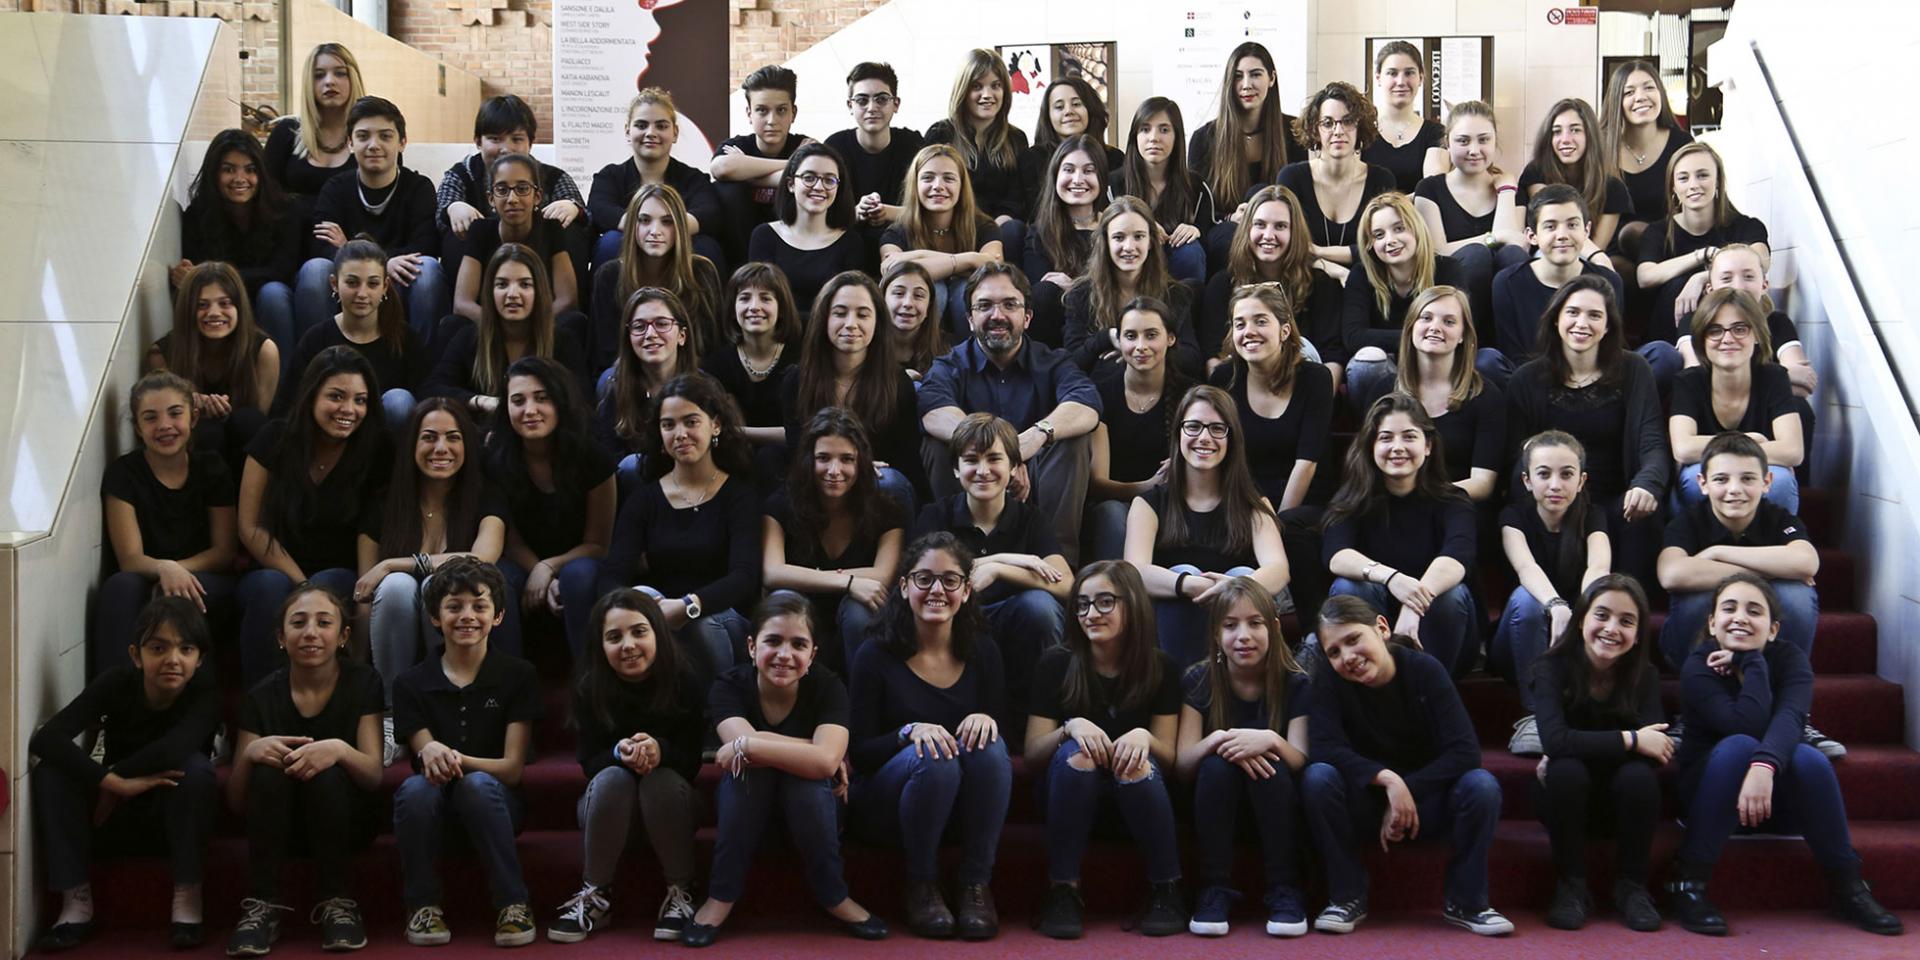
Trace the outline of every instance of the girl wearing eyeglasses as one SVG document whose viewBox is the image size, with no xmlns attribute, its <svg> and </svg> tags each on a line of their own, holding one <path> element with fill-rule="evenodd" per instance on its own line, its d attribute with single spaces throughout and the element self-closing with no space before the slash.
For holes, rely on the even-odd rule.
<svg viewBox="0 0 1920 960">
<path fill-rule="evenodd" d="M 1161 648 L 1183 669 L 1204 658 L 1210 645 L 1203 633 L 1207 607 L 1234 577 L 1248 576 L 1271 595 L 1286 589 L 1290 576 L 1275 512 L 1257 489 L 1247 466 L 1245 440 L 1231 397 L 1215 386 L 1195 386 L 1177 404 L 1169 458 L 1174 464 L 1165 483 L 1135 498 L 1129 510 L 1125 559 L 1139 570 L 1153 603 Z"/>
<path fill-rule="evenodd" d="M 699 369 L 684 303 L 671 292 L 659 287 L 642 287 L 629 297 L 625 308 L 627 349 L 621 352 L 614 367 L 601 376 L 600 397 L 594 412 L 594 438 L 603 451 L 618 461 L 623 495 L 638 481 L 644 438 L 653 425 L 648 421 L 654 395 L 670 379 Z"/>
<path fill-rule="evenodd" d="M 1682 504 L 1699 504 L 1707 498 L 1700 485 L 1702 455 L 1711 437 L 1726 431 L 1743 432 L 1761 443 L 1772 479 L 1765 496 L 1791 513 L 1798 513 L 1799 495 L 1794 469 L 1804 462 L 1805 448 L 1801 419 L 1786 369 L 1774 361 L 1764 308 L 1749 293 L 1729 288 L 1709 292 L 1692 317 L 1692 343 L 1695 355 L 1704 359 L 1701 365 L 1683 370 L 1673 387 L 1669 433 L 1674 459 L 1679 468 L 1678 496 Z"/>
<path fill-rule="evenodd" d="M 830 278 L 847 270 L 870 270 L 864 239 L 853 230 L 856 199 L 850 189 L 842 189 L 847 182 L 846 164 L 836 150 L 823 144 L 809 143 L 800 147 L 788 161 L 774 205 L 780 220 L 755 226 L 748 248 L 748 260 L 775 264 L 785 273 L 799 309 L 809 311 L 819 290 Z"/>
<path fill-rule="evenodd" d="M 1397 189 L 1393 173 L 1363 160 L 1360 153 L 1379 138 L 1374 105 L 1348 83 L 1335 81 L 1312 96 L 1294 123 L 1294 135 L 1317 155 L 1310 159 L 1290 164 L 1279 172 L 1275 182 L 1291 190 L 1304 206 L 1306 231 L 1313 241 L 1316 268 L 1344 282 L 1355 261 L 1355 251 L 1367 226 L 1358 215 L 1372 197 Z"/>
<path fill-rule="evenodd" d="M 540 215 L 543 197 L 538 162 L 526 154 L 502 154 L 489 165 L 489 193 L 496 216 L 477 220 L 468 228 L 466 246 L 454 287 L 454 313 L 475 322 L 481 319 L 482 277 L 494 253 L 504 243 L 519 243 L 533 250 L 547 269 L 552 291 L 552 305 L 555 316 L 579 312 L 581 304 L 572 258 L 567 254 L 565 229 L 559 222 Z M 577 336 L 584 335 L 584 314 L 565 326 Z"/>
<path fill-rule="evenodd" d="M 1148 936 L 1168 936 L 1185 931 L 1189 919 L 1181 892 L 1176 833 L 1164 769 L 1173 763 L 1181 697 L 1177 666 L 1158 646 L 1151 600 L 1137 570 L 1125 561 L 1099 561 L 1083 567 L 1071 588 L 1075 613 L 1064 644 L 1048 650 L 1033 670 L 1034 698 L 1027 723 L 1024 753 L 1029 770 L 1041 771 L 1038 786 L 1045 811 L 1049 887 L 1033 923 L 1044 936 L 1070 940 L 1082 936 L 1081 866 L 1088 839 L 1109 808 L 1116 808 L 1145 864 L 1149 891 L 1137 928 Z"/>
<path fill-rule="evenodd" d="M 883 840 L 904 847 L 907 877 L 902 902 L 909 929 L 921 937 L 981 940 L 998 934 L 998 917 L 989 885 L 1011 792 L 1011 765 L 999 721 L 1006 705 L 1002 658 L 970 594 L 973 554 L 950 533 L 938 532 L 918 538 L 908 549 L 905 570 L 880 613 L 875 641 L 859 648 L 851 674 L 852 819 Z M 951 906 L 939 889 L 939 842 L 954 821 L 963 851 Z"/>
<path fill-rule="evenodd" d="M 1456 675 L 1473 665 L 1477 652 L 1476 604 L 1464 580 L 1477 555 L 1476 517 L 1466 494 L 1447 481 L 1438 430 L 1418 400 L 1397 392 L 1382 398 L 1368 410 L 1348 452 L 1343 482 L 1327 512 L 1322 553 L 1333 576 L 1332 596 L 1357 596 L 1392 618 L 1393 633 L 1411 637 L 1419 647 Z"/>
</svg>

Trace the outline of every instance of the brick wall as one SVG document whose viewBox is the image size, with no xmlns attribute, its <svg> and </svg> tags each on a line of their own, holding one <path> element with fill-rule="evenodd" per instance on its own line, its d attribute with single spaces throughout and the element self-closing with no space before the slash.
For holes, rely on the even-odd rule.
<svg viewBox="0 0 1920 960">
<path fill-rule="evenodd" d="M 730 86 L 736 86 L 753 70 L 765 65 L 783 63 L 884 4 L 887 0 L 729 0 L 733 10 Z"/>
<path fill-rule="evenodd" d="M 551 15 L 553 0 L 389 0 L 389 35 L 427 54 L 480 77 L 483 96 L 516 93 L 530 104 L 540 125 L 540 142 L 551 142 Z"/>
</svg>

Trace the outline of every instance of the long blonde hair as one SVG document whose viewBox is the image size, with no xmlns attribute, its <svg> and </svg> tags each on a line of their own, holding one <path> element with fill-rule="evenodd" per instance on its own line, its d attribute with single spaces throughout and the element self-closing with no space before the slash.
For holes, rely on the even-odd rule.
<svg viewBox="0 0 1920 960">
<path fill-rule="evenodd" d="M 959 188 L 951 217 L 950 234 L 956 250 L 946 252 L 972 252 L 976 246 L 975 222 L 979 215 L 967 165 L 959 149 L 949 144 L 933 144 L 925 147 L 915 156 L 903 182 L 901 210 L 897 221 L 904 229 L 909 249 L 938 249 L 917 191 L 917 179 L 926 165 L 935 159 L 944 158 L 954 163 L 958 170 Z"/>
<path fill-rule="evenodd" d="M 1475 367 L 1478 343 L 1468 298 L 1464 291 L 1449 285 L 1437 285 L 1426 288 L 1414 297 L 1404 318 L 1399 339 L 1399 359 L 1396 390 L 1419 399 L 1422 384 L 1412 342 L 1415 319 L 1435 301 L 1445 298 L 1453 298 L 1461 311 L 1462 338 L 1454 353 L 1449 379 L 1448 410 L 1456 410 L 1483 390 L 1482 380 Z"/>
<path fill-rule="evenodd" d="M 963 158 L 963 168 L 974 169 L 980 161 L 1001 169 L 1013 168 L 1019 160 L 1012 139 L 1010 117 L 1012 90 L 1010 75 L 1005 64 L 994 51 L 976 47 L 969 54 L 956 78 L 950 94 L 948 119 L 953 128 L 953 143 Z M 991 75 L 1001 83 L 1003 94 L 997 115 L 977 137 L 967 117 L 967 102 L 971 86 L 985 75 Z"/>
<path fill-rule="evenodd" d="M 1713 229 L 1724 228 L 1742 213 L 1732 205 L 1726 189 L 1724 164 L 1718 152 L 1710 145 L 1702 141 L 1692 141 L 1676 150 L 1663 173 L 1667 212 L 1666 240 L 1669 250 L 1673 249 L 1676 236 L 1676 225 L 1681 209 L 1679 197 L 1673 186 L 1673 171 L 1689 156 L 1704 153 L 1713 161 L 1715 169 L 1715 194 L 1713 206 Z"/>
<path fill-rule="evenodd" d="M 320 111 L 314 96 L 313 77 L 319 56 L 330 55 L 340 60 L 349 72 L 350 84 L 345 101 L 348 109 L 366 93 L 363 78 L 356 59 L 344 45 L 336 42 L 325 42 L 315 46 L 306 59 L 298 110 L 296 117 L 299 123 L 294 155 L 304 157 L 317 155 L 321 152 L 319 139 Z"/>
<path fill-rule="evenodd" d="M 1278 610 L 1271 593 L 1250 577 L 1234 577 L 1225 582 L 1208 605 L 1206 636 L 1210 648 L 1203 660 L 1188 669 L 1188 683 L 1193 684 L 1204 674 L 1210 697 L 1205 715 L 1207 732 L 1226 729 L 1231 725 L 1231 705 L 1235 698 L 1231 684 L 1231 671 L 1218 648 L 1223 621 L 1238 601 L 1246 600 L 1266 624 L 1268 632 L 1268 653 L 1261 673 L 1268 729 L 1284 735 L 1289 711 L 1285 698 L 1291 676 L 1305 672 L 1294 657 L 1283 633 Z"/>
<path fill-rule="evenodd" d="M 1283 203 L 1289 210 L 1289 242 L 1279 261 L 1280 283 L 1293 304 L 1304 304 L 1311 298 L 1315 281 L 1312 267 L 1313 259 L 1311 237 L 1306 228 L 1304 208 L 1297 197 L 1289 188 L 1275 184 L 1263 187 L 1249 199 L 1246 213 L 1234 231 L 1228 259 L 1228 272 L 1234 287 L 1256 283 L 1261 280 L 1252 247 L 1251 232 L 1256 211 L 1265 203 Z"/>
<path fill-rule="evenodd" d="M 1373 250 L 1369 237 L 1373 218 L 1384 209 L 1397 213 L 1414 238 L 1413 255 L 1415 274 L 1412 290 L 1416 294 L 1433 285 L 1436 267 L 1436 252 L 1431 238 L 1410 197 L 1400 192 L 1388 192 L 1376 196 L 1366 204 L 1359 221 L 1360 258 L 1367 277 L 1372 286 L 1376 305 L 1381 315 L 1390 317 L 1393 288 L 1390 271 Z"/>
</svg>

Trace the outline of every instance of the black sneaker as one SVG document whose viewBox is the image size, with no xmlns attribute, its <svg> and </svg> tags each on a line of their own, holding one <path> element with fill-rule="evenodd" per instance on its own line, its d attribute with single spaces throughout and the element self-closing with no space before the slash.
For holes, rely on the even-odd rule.
<svg viewBox="0 0 1920 960">
<path fill-rule="evenodd" d="M 363 921 L 355 901 L 345 897 L 335 897 L 317 902 L 310 914 L 309 922 L 320 925 L 322 949 L 329 952 L 342 952 L 362 949 L 368 944 Z"/>
<path fill-rule="evenodd" d="M 1620 913 L 1622 921 L 1629 929 L 1640 932 L 1656 932 L 1662 927 L 1662 919 L 1650 893 L 1643 883 L 1626 880 L 1616 880 L 1613 891 L 1613 902 L 1616 910 Z"/>
<path fill-rule="evenodd" d="M 1593 899 L 1585 880 L 1562 877 L 1557 882 L 1553 898 L 1545 919 L 1550 927 L 1563 930 L 1577 930 L 1584 927 L 1593 908 Z"/>
<path fill-rule="evenodd" d="M 682 938 L 687 924 L 691 922 L 696 910 L 690 890 L 676 885 L 669 885 L 656 917 L 653 939 L 665 941 L 676 941 Z"/>
<path fill-rule="evenodd" d="M 1146 906 L 1140 918 L 1139 929 L 1142 934 L 1155 937 L 1175 935 L 1188 929 L 1189 918 L 1178 881 L 1150 884 Z"/>
<path fill-rule="evenodd" d="M 175 922 L 170 923 L 168 945 L 172 950 L 187 950 L 196 949 L 204 943 L 205 935 L 203 923 Z"/>
<path fill-rule="evenodd" d="M 1900 935 L 1903 931 L 1902 922 L 1876 901 L 1866 881 L 1857 876 L 1853 876 L 1834 885 L 1830 892 L 1830 909 L 1835 916 L 1867 932 L 1883 935 Z"/>
<path fill-rule="evenodd" d="M 1352 932 L 1367 916 L 1365 903 L 1359 899 L 1339 902 L 1330 902 L 1315 919 L 1314 928 L 1321 933 L 1343 934 Z"/>
<path fill-rule="evenodd" d="M 1300 891 L 1292 885 L 1279 885 L 1268 888 L 1264 899 L 1268 914 L 1266 929 L 1267 935 L 1279 937 L 1303 937 L 1308 931 L 1309 927 L 1304 910 L 1304 904 Z"/>
<path fill-rule="evenodd" d="M 1051 883 L 1040 907 L 1033 920 L 1033 927 L 1045 936 L 1056 939 L 1079 939 L 1083 934 L 1083 903 L 1078 886 L 1062 883 Z"/>
<path fill-rule="evenodd" d="M 1803 741 L 1831 760 L 1843 759 L 1847 754 L 1847 747 L 1813 727 L 1809 722 L 1803 725 Z"/>
<path fill-rule="evenodd" d="M 1674 879 L 1667 884 L 1671 913 L 1684 929 L 1699 934 L 1714 936 L 1725 936 L 1728 932 L 1728 926 L 1723 914 L 1707 898 L 1707 882 L 1703 879 Z"/>
<path fill-rule="evenodd" d="M 1210 885 L 1201 888 L 1196 897 L 1196 904 L 1187 928 L 1191 934 L 1202 936 L 1225 936 L 1229 931 L 1229 915 L 1232 903 L 1240 897 L 1239 891 L 1224 886 Z"/>
<path fill-rule="evenodd" d="M 1444 906 L 1443 917 L 1448 922 L 1481 936 L 1499 936 L 1511 934 L 1515 926 L 1500 913 L 1490 907 L 1471 909 L 1449 903 Z"/>
<path fill-rule="evenodd" d="M 610 903 L 606 896 L 607 891 L 590 883 L 583 883 L 579 891 L 559 907 L 557 916 L 545 931 L 548 940 L 558 943 L 576 943 L 584 940 L 603 924 L 610 912 Z"/>
<path fill-rule="evenodd" d="M 245 898 L 241 904 L 242 915 L 228 941 L 226 952 L 229 957 L 249 957 L 267 955 L 278 938 L 281 915 L 290 911 L 290 907 L 254 898 Z"/>
</svg>

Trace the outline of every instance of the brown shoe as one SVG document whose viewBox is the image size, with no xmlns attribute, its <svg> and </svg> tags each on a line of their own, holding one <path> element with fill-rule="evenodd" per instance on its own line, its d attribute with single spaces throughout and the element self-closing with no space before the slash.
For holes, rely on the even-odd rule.
<svg viewBox="0 0 1920 960">
<path fill-rule="evenodd" d="M 958 893 L 958 915 L 957 924 L 959 937 L 966 940 L 986 940 L 997 936 L 999 924 L 996 906 L 989 886 L 985 884 L 961 884 Z"/>
<path fill-rule="evenodd" d="M 906 915 L 908 928 L 916 935 L 924 938 L 945 939 L 953 937 L 955 930 L 955 918 L 941 896 L 936 885 L 928 882 L 909 882 L 904 894 L 904 911 Z"/>
</svg>

